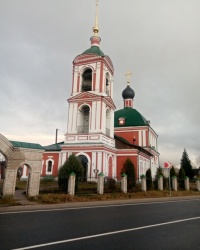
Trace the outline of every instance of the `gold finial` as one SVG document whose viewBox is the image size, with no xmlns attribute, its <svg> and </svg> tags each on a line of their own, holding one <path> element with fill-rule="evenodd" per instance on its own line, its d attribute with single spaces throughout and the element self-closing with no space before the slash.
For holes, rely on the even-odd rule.
<svg viewBox="0 0 200 250">
<path fill-rule="evenodd" d="M 94 36 L 98 36 L 97 35 L 99 31 L 98 24 L 98 0 L 96 0 L 96 9 L 95 22 L 95 26 L 93 28 Z"/>
<path fill-rule="evenodd" d="M 130 81 L 132 73 L 130 71 L 126 71 L 128 72 L 124 75 L 127 77 L 127 84 L 130 85 Z"/>
</svg>

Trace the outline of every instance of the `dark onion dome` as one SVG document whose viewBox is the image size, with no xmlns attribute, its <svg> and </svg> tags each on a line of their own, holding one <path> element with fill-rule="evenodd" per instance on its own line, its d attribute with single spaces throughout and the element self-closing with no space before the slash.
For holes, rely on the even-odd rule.
<svg viewBox="0 0 200 250">
<path fill-rule="evenodd" d="M 131 85 L 127 85 L 127 87 L 123 90 L 122 95 L 123 99 L 133 99 L 135 95 L 135 94 L 134 90 L 129 86 Z"/>
<path fill-rule="evenodd" d="M 148 121 L 135 109 L 128 107 L 123 108 L 125 109 L 121 109 L 115 112 L 114 115 L 114 127 L 122 127 L 137 126 L 150 126 Z M 124 118 L 125 119 L 125 123 L 121 126 L 120 126 L 119 121 L 120 118 Z"/>
<path fill-rule="evenodd" d="M 100 49 L 98 46 L 90 46 L 92 47 L 88 49 L 81 54 L 94 54 L 104 57 L 105 55 Z"/>
</svg>

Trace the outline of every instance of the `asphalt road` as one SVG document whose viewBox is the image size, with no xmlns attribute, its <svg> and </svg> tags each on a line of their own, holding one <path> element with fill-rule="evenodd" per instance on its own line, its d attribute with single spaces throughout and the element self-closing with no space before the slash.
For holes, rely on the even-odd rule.
<svg viewBox="0 0 200 250">
<path fill-rule="evenodd" d="M 0 249 L 4 250 L 9 249 L 85 249 L 89 250 L 92 249 L 133 249 L 149 249 L 154 250 L 159 249 L 182 249 L 200 249 L 200 199 L 189 200 L 167 201 L 130 204 L 117 204 L 102 206 L 64 208 L 28 211 L 4 212 L 0 212 Z"/>
</svg>

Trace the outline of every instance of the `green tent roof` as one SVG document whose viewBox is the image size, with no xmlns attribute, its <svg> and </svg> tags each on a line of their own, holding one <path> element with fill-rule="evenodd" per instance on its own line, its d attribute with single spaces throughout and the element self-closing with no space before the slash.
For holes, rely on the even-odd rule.
<svg viewBox="0 0 200 250">
<path fill-rule="evenodd" d="M 137 126 L 149 126 L 149 122 L 135 109 L 128 107 L 123 108 L 125 109 L 121 109 L 115 112 L 114 117 L 114 127 L 120 127 Z M 119 118 L 124 118 L 125 120 L 125 124 L 121 126 L 119 124 Z"/>
<path fill-rule="evenodd" d="M 103 57 L 106 55 L 100 50 L 101 49 L 97 46 L 92 46 L 92 47 L 83 52 L 82 54 L 96 54 Z"/>
<path fill-rule="evenodd" d="M 10 142 L 14 147 L 21 148 L 35 149 L 39 149 L 44 150 L 44 148 L 39 144 L 25 142 L 15 141 L 10 141 Z"/>
</svg>

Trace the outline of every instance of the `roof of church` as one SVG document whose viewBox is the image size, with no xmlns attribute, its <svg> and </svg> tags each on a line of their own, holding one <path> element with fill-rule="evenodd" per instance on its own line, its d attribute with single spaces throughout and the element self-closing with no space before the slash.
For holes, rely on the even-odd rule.
<svg viewBox="0 0 200 250">
<path fill-rule="evenodd" d="M 53 144 L 46 146 L 44 146 L 45 151 L 61 151 L 61 149 L 60 145 L 63 145 L 64 143 L 64 141 L 60 142 L 55 144 Z"/>
<path fill-rule="evenodd" d="M 81 54 L 96 54 L 100 56 L 104 57 L 105 55 L 98 46 L 90 46 L 92 47 L 88 49 Z"/>
<path fill-rule="evenodd" d="M 21 148 L 35 149 L 39 149 L 44 150 L 44 146 L 43 148 L 40 144 L 32 143 L 25 142 L 15 141 L 10 141 L 10 142 L 14 147 Z"/>
<path fill-rule="evenodd" d="M 119 110 L 115 112 L 114 117 L 114 127 L 121 127 L 119 124 L 119 120 L 120 118 L 124 118 L 125 119 L 125 123 L 122 126 L 122 127 L 135 126 L 149 126 L 149 123 L 137 110 L 130 107 L 126 107 L 124 108 Z"/>
<path fill-rule="evenodd" d="M 122 137 L 118 136 L 115 134 L 114 133 L 114 138 L 119 140 L 126 144 L 135 149 L 138 149 L 143 152 L 150 156 L 153 156 L 153 154 L 147 150 L 145 148 L 138 145 L 135 145 L 129 142 L 125 139 Z"/>
</svg>

